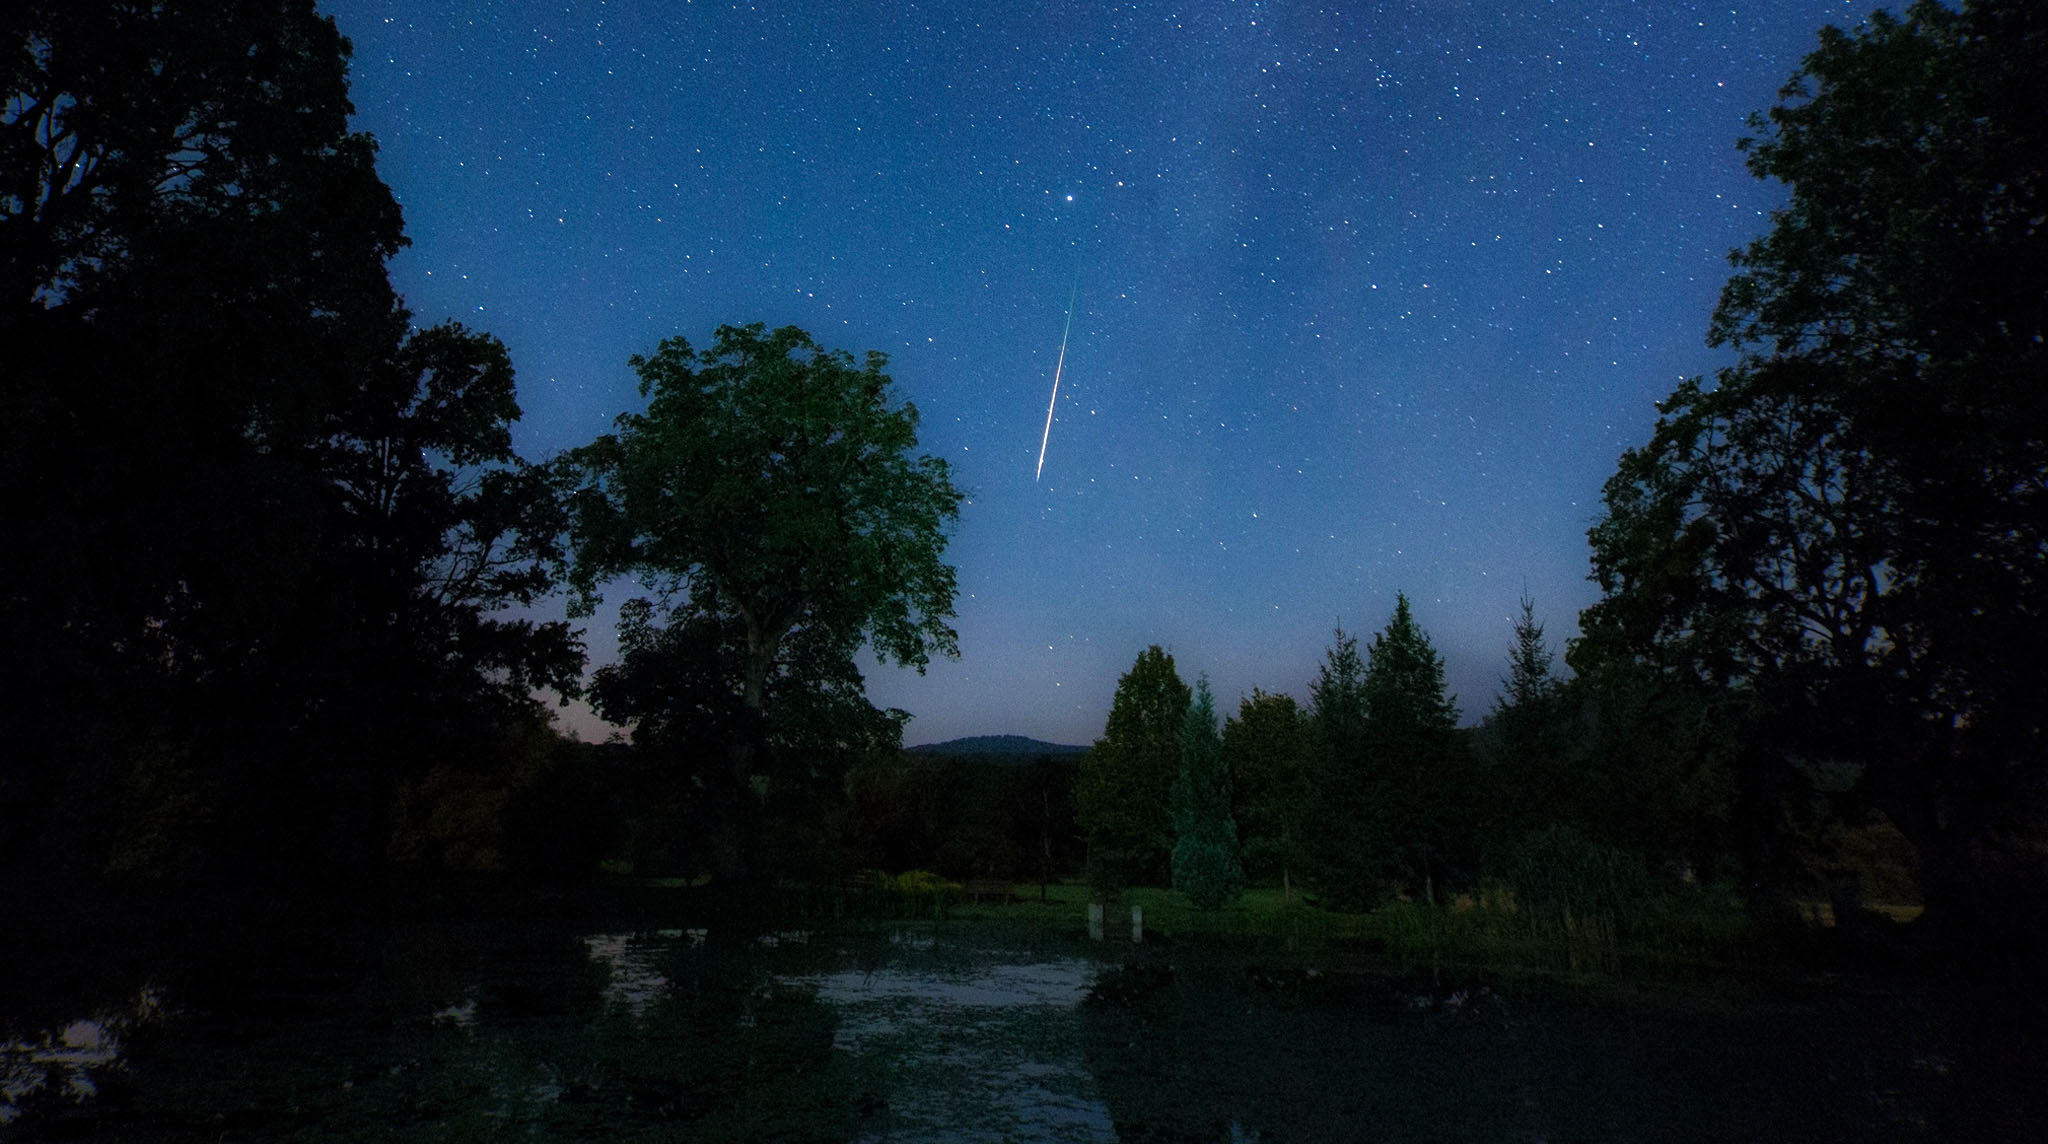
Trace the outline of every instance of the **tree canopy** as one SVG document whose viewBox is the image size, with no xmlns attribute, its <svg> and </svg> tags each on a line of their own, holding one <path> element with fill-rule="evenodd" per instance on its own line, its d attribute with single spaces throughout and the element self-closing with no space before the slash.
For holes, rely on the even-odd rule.
<svg viewBox="0 0 2048 1144">
<path fill-rule="evenodd" d="M 1579 661 L 1630 659 L 1685 685 L 1748 694 L 1756 711 L 1744 777 L 1752 798 L 1835 764 L 1855 769 L 1854 790 L 1920 844 L 1933 913 L 1972 913 L 1974 848 L 2041 812 L 2048 624 L 2048 360 L 2048 205 L 2042 201 L 2048 152 L 2048 13 L 2025 0 L 1973 0 L 1955 9 L 1921 0 L 1901 19 L 1880 11 L 1854 33 L 1829 28 L 1743 146 L 1755 175 L 1784 182 L 1790 196 L 1766 235 L 1731 256 L 1736 269 L 1711 320 L 1709 341 L 1741 352 L 1713 381 L 1687 380 L 1665 402 L 1649 443 L 1626 453 L 1604 492 L 1606 512 L 1590 533 L 1602 599 L 1583 615 Z"/>
<path fill-rule="evenodd" d="M 1397 593 L 1396 606 L 1384 630 L 1375 636 L 1368 650 L 1368 660 L 1359 691 L 1368 727 L 1377 739 L 1450 730 L 1456 726 L 1459 711 L 1446 691 L 1444 662 L 1415 620 L 1405 593 Z"/>
<path fill-rule="evenodd" d="M 479 741 L 478 725 L 536 718 L 532 688 L 575 689 L 582 653 L 568 627 L 500 616 L 548 592 L 561 524 L 546 476 L 512 455 L 508 425 L 518 417 L 510 359 L 496 339 L 451 325 L 413 331 L 384 266 L 405 241 L 398 205 L 375 171 L 375 142 L 348 129 L 347 42 L 309 0 L 86 5 L 27 0 L 0 19 L 0 341 L 6 358 L 0 414 L 0 630 L 9 649 L 0 695 L 19 737 L 0 776 L 0 848 L 34 838 L 37 814 L 72 862 L 141 870 L 123 816 L 193 843 L 149 852 L 213 851 L 219 869 L 275 870 L 304 861 L 359 870 L 383 859 L 383 821 L 398 775 Z M 92 814 L 58 813 L 67 798 Z"/>
<path fill-rule="evenodd" d="M 736 617 L 745 630 L 743 701 L 757 711 L 784 639 L 799 628 L 849 656 L 865 642 L 882 657 L 923 670 L 933 652 L 957 655 L 957 636 L 950 627 L 957 578 L 942 556 L 962 498 L 943 459 L 915 454 L 918 413 L 913 404 L 891 405 L 885 355 L 871 351 L 859 366 L 846 351 L 826 351 L 795 326 L 768 332 L 758 324 L 720 327 L 710 348 L 700 353 L 681 337 L 664 340 L 653 355 L 632 358 L 648 408 L 619 417 L 616 431 L 573 454 L 586 482 L 576 501 L 576 584 L 588 603 L 607 578 L 634 574 L 667 598 L 693 600 Z"/>
</svg>

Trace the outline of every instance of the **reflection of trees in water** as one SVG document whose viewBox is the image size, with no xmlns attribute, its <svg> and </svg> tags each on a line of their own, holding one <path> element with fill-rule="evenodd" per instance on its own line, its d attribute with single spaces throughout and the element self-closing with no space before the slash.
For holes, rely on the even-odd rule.
<svg viewBox="0 0 2048 1144">
<path fill-rule="evenodd" d="M 2048 1098 L 2042 1055 L 2011 1029 L 1967 1026 L 1933 997 L 1900 989 L 1838 983 L 1807 997 L 1553 988 L 1247 966 L 1181 943 L 1142 947 L 1134 964 L 1100 968 L 1078 1014 L 1064 1002 L 1088 975 L 1041 952 L 912 948 L 850 965 L 836 943 L 769 948 L 716 931 L 706 943 L 621 938 L 621 960 L 665 983 L 647 992 L 622 991 L 586 936 L 527 924 L 423 931 L 372 956 L 340 954 L 188 978 L 164 990 L 165 1019 L 128 1025 L 92 1101 L 40 1109 L 7 1128 L 8 1138 L 41 1139 L 59 1131 L 108 1139 L 492 1139 L 711 1140 L 905 1138 L 927 1123 L 955 1123 L 920 1111 L 914 1086 L 929 1084 L 995 1134 L 1043 1139 L 1101 1135 L 1090 1099 L 1099 1097 L 1121 1140 L 2034 1140 Z M 1071 1097 L 1068 1115 L 1029 1115 L 1019 1101 Z M 866 1003 L 849 1006 L 842 977 L 857 974 Z"/>
<path fill-rule="evenodd" d="M 127 1030 L 120 1059 L 94 1065 L 98 1094 L 85 1102 L 41 1102 L 8 1130 L 31 1140 L 54 1131 L 167 1141 L 241 1139 L 576 1138 L 614 1140 L 848 1139 L 859 1118 L 858 1066 L 832 1051 L 837 1016 L 809 990 L 775 983 L 756 956 L 675 949 L 664 966 L 672 983 L 639 1011 L 608 996 L 608 974 L 577 935 L 493 926 L 486 932 L 444 928 L 416 933 L 370 960 L 373 968 L 306 962 L 191 979 L 171 1000 L 171 1019 Z"/>
<path fill-rule="evenodd" d="M 851 1064 L 834 1055 L 835 1011 L 816 999 L 815 990 L 774 981 L 755 960 L 679 950 L 670 977 L 672 985 L 636 1016 L 618 1005 L 604 1013 L 567 1064 L 568 1098 L 553 1122 L 560 1129 L 614 1132 L 630 1126 L 688 1125 L 691 1139 L 847 1139 L 853 1133 L 860 1093 Z"/>
<path fill-rule="evenodd" d="M 1122 1141 L 1537 1140 L 1660 1141 L 2029 1139 L 2012 1107 L 2039 1108 L 2040 1061 L 1997 1082 L 1967 1060 L 1969 1044 L 1920 1000 L 1900 993 L 1794 1001 L 1751 998 L 1737 1004 L 1696 995 L 1543 993 L 1532 985 L 1495 991 L 1473 982 L 1309 974 L 1176 960 L 1104 969 L 1081 1012 L 1085 1060 Z"/>
</svg>

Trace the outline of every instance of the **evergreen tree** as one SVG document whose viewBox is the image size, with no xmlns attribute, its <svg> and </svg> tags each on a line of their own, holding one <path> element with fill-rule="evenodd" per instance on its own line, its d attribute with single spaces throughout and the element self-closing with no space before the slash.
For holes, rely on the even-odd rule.
<svg viewBox="0 0 2048 1144">
<path fill-rule="evenodd" d="M 1214 910 L 1237 899 L 1243 890 L 1243 873 L 1238 854 L 1238 832 L 1231 815 L 1231 783 L 1217 730 L 1214 702 L 1205 676 L 1199 679 L 1182 727 L 1179 776 L 1172 790 L 1172 807 L 1176 838 L 1172 856 L 1173 884 L 1199 909 Z"/>
<path fill-rule="evenodd" d="M 1533 710 L 1554 697 L 1561 683 L 1554 673 L 1554 657 L 1545 641 L 1543 624 L 1535 618 L 1533 600 L 1524 594 L 1520 602 L 1520 615 L 1513 624 L 1514 642 L 1509 651 L 1510 674 L 1503 680 L 1504 692 L 1497 702 L 1496 714 L 1516 709 Z"/>
<path fill-rule="evenodd" d="M 1396 607 L 1385 629 L 1373 638 L 1360 690 L 1364 705 L 1367 768 L 1381 794 L 1391 845 L 1391 874 L 1406 887 L 1433 898 L 1436 885 L 1470 856 L 1476 798 L 1456 728 L 1458 711 L 1446 689 L 1444 663 L 1415 619 L 1405 594 L 1397 594 Z"/>
<path fill-rule="evenodd" d="M 1512 837 L 1529 828 L 1546 825 L 1564 812 L 1572 784 L 1571 766 L 1565 756 L 1575 747 L 1565 723 L 1570 714 L 1563 702 L 1563 682 L 1554 674 L 1554 657 L 1544 640 L 1544 627 L 1535 617 L 1533 600 L 1524 595 L 1519 616 L 1513 623 L 1513 640 L 1508 651 L 1509 673 L 1503 680 L 1503 690 L 1481 730 L 1481 753 L 1489 774 L 1486 788 L 1491 794 L 1481 828 L 1482 839 L 1496 850 L 1512 844 Z"/>
<path fill-rule="evenodd" d="M 1082 760 L 1076 782 L 1077 817 L 1088 843 L 1087 876 L 1098 894 L 1108 895 L 1140 881 L 1158 884 L 1168 873 L 1168 859 L 1175 838 L 1169 809 L 1171 790 L 1180 766 L 1182 728 L 1192 695 L 1177 674 L 1172 656 L 1154 644 L 1138 656 L 1131 670 L 1120 678 L 1105 733 Z"/>
<path fill-rule="evenodd" d="M 1356 639 L 1338 627 L 1310 690 L 1311 699 L 1305 727 L 1308 755 L 1306 770 L 1313 812 L 1306 824 L 1305 848 L 1311 856 L 1310 878 L 1325 901 L 1345 907 L 1365 907 L 1383 896 L 1389 843 L 1384 779 L 1369 766 L 1366 729 L 1365 666 Z"/>
<path fill-rule="evenodd" d="M 1396 608 L 1385 629 L 1375 636 L 1369 650 L 1369 660 L 1360 689 L 1367 726 L 1373 738 L 1384 743 L 1407 737 L 1450 731 L 1456 727 L 1458 711 L 1452 697 L 1447 694 L 1444 665 L 1425 632 L 1417 625 L 1405 594 L 1397 593 Z"/>
<path fill-rule="evenodd" d="M 1343 755 L 1355 750 L 1363 738 L 1365 715 L 1363 687 L 1365 668 L 1355 637 L 1347 634 L 1341 627 L 1335 629 L 1333 641 L 1310 689 L 1309 721 L 1317 752 L 1328 755 Z"/>
</svg>

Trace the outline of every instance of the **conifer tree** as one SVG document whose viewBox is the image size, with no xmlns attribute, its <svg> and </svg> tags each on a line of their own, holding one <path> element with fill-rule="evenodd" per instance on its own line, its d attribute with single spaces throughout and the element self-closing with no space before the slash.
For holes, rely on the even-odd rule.
<svg viewBox="0 0 2048 1144">
<path fill-rule="evenodd" d="M 1308 754 L 1307 774 L 1314 811 L 1308 820 L 1307 849 L 1312 856 L 1310 877 L 1325 902 L 1348 907 L 1367 907 L 1384 894 L 1387 841 L 1384 781 L 1369 768 L 1366 745 L 1365 664 L 1356 639 L 1338 627 L 1311 689 L 1306 731 Z"/>
<path fill-rule="evenodd" d="M 1456 732 L 1457 708 L 1447 693 L 1443 661 L 1415 619 L 1405 594 L 1397 594 L 1396 607 L 1385 629 L 1373 639 L 1361 688 L 1366 718 L 1366 767 L 1381 795 L 1380 813 L 1384 816 L 1391 842 L 1389 874 L 1409 889 L 1433 898 L 1436 885 L 1470 845 L 1471 811 L 1476 792 L 1470 789 Z"/>
<path fill-rule="evenodd" d="M 1521 831 L 1542 828 L 1571 816 L 1576 797 L 1587 776 L 1574 772 L 1585 760 L 1568 758 L 1577 746 L 1567 732 L 1569 718 L 1563 682 L 1555 673 L 1553 656 L 1544 638 L 1544 626 L 1535 616 L 1533 599 L 1522 597 L 1519 617 L 1512 622 L 1513 640 L 1508 650 L 1509 673 L 1502 680 L 1503 689 L 1482 730 L 1482 762 L 1489 769 L 1483 791 L 1486 813 L 1480 834 L 1494 848 L 1509 845 Z"/>
<path fill-rule="evenodd" d="M 1428 733 L 1448 731 L 1456 726 L 1458 712 L 1453 698 L 1446 691 L 1444 663 L 1413 616 L 1406 594 L 1397 593 L 1396 608 L 1385 629 L 1373 639 L 1361 688 L 1366 720 L 1372 737 L 1383 742 Z"/>
<path fill-rule="evenodd" d="M 1535 618 L 1533 600 L 1524 594 L 1520 602 L 1521 616 L 1513 623 L 1514 643 L 1509 652 L 1510 673 L 1503 681 L 1504 691 L 1496 706 L 1497 713 L 1519 708 L 1530 708 L 1553 697 L 1561 685 L 1554 672 L 1554 658 L 1544 638 L 1544 625 Z"/>
<path fill-rule="evenodd" d="M 1217 731 L 1214 702 L 1205 676 L 1199 679 L 1182 727 L 1179 777 L 1171 791 L 1176 838 L 1172 859 L 1174 885 L 1199 909 L 1214 910 L 1239 898 L 1243 887 L 1243 873 L 1237 852 L 1238 834 L 1231 815 L 1230 780 Z"/>
</svg>

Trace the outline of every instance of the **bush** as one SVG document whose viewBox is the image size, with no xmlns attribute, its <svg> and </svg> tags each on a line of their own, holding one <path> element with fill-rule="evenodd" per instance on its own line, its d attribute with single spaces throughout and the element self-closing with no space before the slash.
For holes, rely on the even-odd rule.
<svg viewBox="0 0 2048 1144">
<path fill-rule="evenodd" d="M 1176 889 L 1184 893 L 1197 909 L 1215 910 L 1238 900 L 1243 890 L 1242 870 L 1235 853 L 1233 830 L 1218 838 L 1192 834 L 1181 836 L 1172 853 L 1172 867 Z"/>
</svg>

